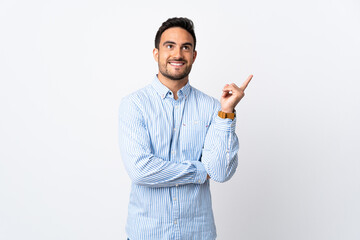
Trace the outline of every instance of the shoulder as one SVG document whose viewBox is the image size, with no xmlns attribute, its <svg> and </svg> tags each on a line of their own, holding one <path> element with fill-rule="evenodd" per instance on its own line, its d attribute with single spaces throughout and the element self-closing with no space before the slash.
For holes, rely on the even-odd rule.
<svg viewBox="0 0 360 240">
<path fill-rule="evenodd" d="M 127 95 L 122 98 L 120 103 L 120 107 L 123 105 L 131 105 L 132 107 L 136 107 L 140 109 L 143 107 L 143 103 L 149 102 L 151 97 L 153 94 L 152 92 L 153 90 L 150 84 L 146 86 L 131 93 Z"/>
<path fill-rule="evenodd" d="M 123 97 L 120 102 L 119 109 L 119 114 L 125 114 L 123 113 L 132 114 L 144 115 L 144 113 L 148 107 L 147 104 L 150 104 L 154 101 L 152 101 L 154 94 L 154 90 L 150 84 L 129 94 Z"/>
<path fill-rule="evenodd" d="M 190 97 L 194 98 L 194 100 L 200 104 L 205 106 L 215 108 L 213 109 L 218 109 L 220 106 L 220 101 L 215 98 L 211 96 L 210 96 L 194 87 L 192 87 Z"/>
</svg>

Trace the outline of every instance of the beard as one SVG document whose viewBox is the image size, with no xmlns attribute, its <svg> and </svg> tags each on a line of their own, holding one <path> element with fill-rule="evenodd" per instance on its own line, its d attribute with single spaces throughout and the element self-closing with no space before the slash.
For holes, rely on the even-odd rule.
<svg viewBox="0 0 360 240">
<path fill-rule="evenodd" d="M 166 63 L 161 65 L 160 63 L 158 64 L 159 70 L 160 73 L 165 77 L 171 80 L 178 81 L 183 79 L 188 76 L 191 70 L 192 66 L 193 65 L 186 65 L 184 68 L 182 72 L 175 73 L 171 73 L 167 66 L 168 63 L 166 61 Z M 182 59 L 177 60 L 180 61 L 182 61 Z M 186 61 L 185 64 L 187 63 Z"/>
</svg>

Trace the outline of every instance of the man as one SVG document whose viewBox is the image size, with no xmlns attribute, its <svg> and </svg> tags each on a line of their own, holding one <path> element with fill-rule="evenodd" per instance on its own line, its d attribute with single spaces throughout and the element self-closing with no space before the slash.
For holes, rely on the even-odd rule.
<svg viewBox="0 0 360 240">
<path fill-rule="evenodd" d="M 235 131 L 235 117 L 234 108 L 244 95 L 244 91 L 253 76 L 251 74 L 240 88 L 233 84 L 228 84 L 224 87 L 220 102 L 196 89 L 189 84 L 188 76 L 197 55 L 196 48 L 196 39 L 192 21 L 186 18 L 171 18 L 162 24 L 156 35 L 153 53 L 154 58 L 158 63 L 159 71 L 151 84 L 123 98 L 119 110 L 119 132 L 121 156 L 132 183 L 126 230 L 130 240 L 190 239 L 205 240 L 216 239 L 216 232 L 211 203 L 209 180 L 224 182 L 230 179 L 236 170 L 237 164 L 238 141 Z"/>
</svg>

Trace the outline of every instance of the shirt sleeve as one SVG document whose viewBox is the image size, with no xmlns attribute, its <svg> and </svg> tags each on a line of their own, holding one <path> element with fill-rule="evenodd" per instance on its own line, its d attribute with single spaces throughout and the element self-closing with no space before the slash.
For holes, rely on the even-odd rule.
<svg viewBox="0 0 360 240">
<path fill-rule="evenodd" d="M 220 118 L 217 114 L 220 109 L 220 103 L 214 108 L 213 119 L 206 136 L 203 150 L 201 160 L 205 167 L 205 168 L 212 180 L 219 182 L 223 182 L 227 181 L 232 177 L 236 170 L 238 163 L 238 157 L 237 153 L 239 149 L 239 145 L 237 136 L 235 132 L 236 122 L 236 116 L 233 120 L 229 119 L 224 119 Z"/>
<path fill-rule="evenodd" d="M 134 184 L 151 187 L 168 187 L 186 184 L 203 184 L 207 179 L 207 173 L 203 164 L 199 161 L 192 161 L 190 160 L 179 163 L 164 160 L 154 155 L 151 149 L 151 144 L 150 139 L 142 113 L 137 105 L 132 100 L 127 97 L 122 100 L 119 109 L 119 143 L 121 155 L 124 164 L 130 178 Z"/>
</svg>

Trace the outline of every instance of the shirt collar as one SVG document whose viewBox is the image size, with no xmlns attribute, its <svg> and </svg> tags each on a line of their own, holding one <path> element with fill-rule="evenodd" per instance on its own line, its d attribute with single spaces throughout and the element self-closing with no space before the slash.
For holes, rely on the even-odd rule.
<svg viewBox="0 0 360 240">
<path fill-rule="evenodd" d="M 166 86 L 162 84 L 156 75 L 154 78 L 153 82 L 151 84 L 156 91 L 161 97 L 162 99 L 166 98 L 169 93 L 171 92 Z M 183 97 L 187 98 L 189 95 L 191 90 L 191 86 L 188 81 L 186 85 L 178 91 L 178 96 L 179 98 Z"/>
</svg>

